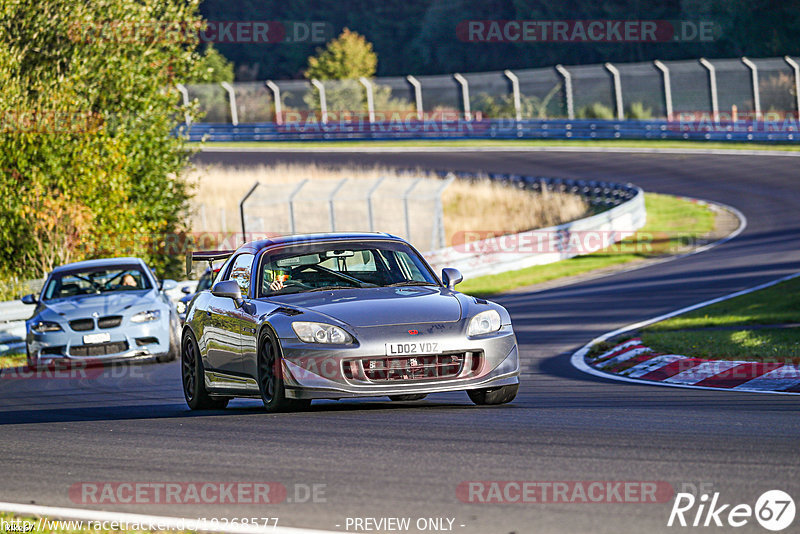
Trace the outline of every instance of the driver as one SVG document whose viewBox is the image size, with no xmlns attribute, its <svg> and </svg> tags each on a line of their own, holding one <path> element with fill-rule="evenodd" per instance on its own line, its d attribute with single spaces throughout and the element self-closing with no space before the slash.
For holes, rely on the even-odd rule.
<svg viewBox="0 0 800 534">
<path fill-rule="evenodd" d="M 131 287 L 138 288 L 138 284 L 135 278 L 132 274 L 128 273 L 123 276 L 121 283 L 122 286 L 127 287 Z"/>
<path fill-rule="evenodd" d="M 287 282 L 292 278 L 288 270 L 279 269 L 272 271 L 272 276 L 273 280 L 269 286 L 272 291 L 279 291 L 285 287 L 285 282 Z"/>
</svg>

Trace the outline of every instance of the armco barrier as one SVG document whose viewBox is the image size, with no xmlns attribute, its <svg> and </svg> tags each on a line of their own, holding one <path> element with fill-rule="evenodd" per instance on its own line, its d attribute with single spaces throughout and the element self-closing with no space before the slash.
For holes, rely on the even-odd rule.
<svg viewBox="0 0 800 534">
<path fill-rule="evenodd" d="M 243 141 L 318 141 L 341 140 L 478 139 L 566 139 L 589 140 L 599 139 L 729 141 L 734 142 L 774 142 L 795 143 L 800 141 L 800 131 L 797 118 L 776 121 L 752 121 L 721 122 L 701 121 L 693 122 L 654 120 L 530 120 L 496 119 L 477 121 L 453 120 L 401 120 L 370 123 L 366 121 L 347 122 L 259 123 L 233 125 L 225 123 L 194 123 L 188 129 L 184 126 L 177 128 L 176 134 L 187 135 L 190 141 L 228 142 Z"/>
<path fill-rule="evenodd" d="M 577 256 L 594 252 L 619 241 L 642 227 L 647 222 L 643 190 L 631 184 L 624 185 L 615 183 L 493 173 L 488 176 L 491 180 L 509 182 L 523 189 L 567 192 L 580 195 L 599 213 L 561 225 L 524 232 L 512 235 L 499 236 L 428 252 L 424 254 L 429 263 L 438 271 L 445 267 L 456 267 L 467 277 L 495 274 L 555 262 Z M 471 173 L 454 173 L 461 178 L 478 177 Z"/>
</svg>

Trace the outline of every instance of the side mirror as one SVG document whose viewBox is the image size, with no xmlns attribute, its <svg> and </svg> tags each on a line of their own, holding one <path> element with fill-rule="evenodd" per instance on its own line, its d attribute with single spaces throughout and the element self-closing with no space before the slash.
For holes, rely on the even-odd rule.
<svg viewBox="0 0 800 534">
<path fill-rule="evenodd" d="M 37 299 L 35 295 L 36 294 L 27 294 L 21 298 L 22 303 L 31 305 L 33 304 L 37 304 Z"/>
<path fill-rule="evenodd" d="M 189 294 L 193 293 L 192 292 L 189 286 L 184 286 L 183 288 L 182 286 L 181 292 L 188 295 Z"/>
<path fill-rule="evenodd" d="M 160 286 L 162 291 L 168 291 L 174 289 L 178 286 L 178 283 L 174 280 L 170 279 L 166 279 L 161 282 Z"/>
<path fill-rule="evenodd" d="M 458 269 L 452 268 L 444 268 L 442 271 L 442 282 L 450 289 L 454 289 L 455 285 L 463 281 L 463 276 Z"/>
<path fill-rule="evenodd" d="M 233 299 L 238 307 L 243 304 L 243 300 L 240 287 L 236 281 L 232 280 L 225 280 L 217 283 L 212 287 L 211 292 L 214 296 Z"/>
</svg>

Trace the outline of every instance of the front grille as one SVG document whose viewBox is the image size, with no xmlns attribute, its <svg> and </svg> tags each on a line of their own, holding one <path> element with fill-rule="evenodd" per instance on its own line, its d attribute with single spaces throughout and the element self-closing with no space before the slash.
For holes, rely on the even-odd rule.
<svg viewBox="0 0 800 534">
<path fill-rule="evenodd" d="M 72 329 L 76 331 L 86 331 L 94 329 L 94 320 L 91 318 L 86 318 L 84 319 L 73 320 L 68 323 Z"/>
<path fill-rule="evenodd" d="M 408 380 L 424 380 L 453 378 L 472 373 L 480 367 L 480 352 L 458 352 L 443 354 L 400 357 L 368 358 L 344 362 L 344 375 L 347 379 L 371 382 L 388 382 Z"/>
<path fill-rule="evenodd" d="M 71 356 L 99 356 L 119 353 L 127 350 L 128 346 L 127 341 L 121 341 L 117 342 L 112 342 L 93 344 L 75 346 L 71 347 L 70 352 Z"/>
<path fill-rule="evenodd" d="M 122 316 L 105 316 L 107 317 L 102 317 L 98 319 L 98 327 L 103 329 L 116 327 L 120 325 L 122 320 Z"/>
</svg>

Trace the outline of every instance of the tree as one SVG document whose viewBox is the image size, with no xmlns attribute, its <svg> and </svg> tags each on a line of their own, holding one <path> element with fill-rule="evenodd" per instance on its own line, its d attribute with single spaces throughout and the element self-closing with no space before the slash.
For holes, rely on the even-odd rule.
<svg viewBox="0 0 800 534">
<path fill-rule="evenodd" d="M 197 31 L 201 24 L 196 0 L 95 0 L 91 2 L 48 0 L 32 3 L 21 0 L 0 1 L 0 77 L 4 84 L 0 96 L 0 218 L 0 280 L 16 276 L 40 277 L 52 262 L 136 253 L 152 264 L 160 275 L 179 272 L 180 255 L 165 253 L 165 244 L 184 232 L 189 191 L 182 177 L 190 156 L 183 138 L 172 134 L 183 113 L 175 84 L 202 77 Z"/>
<path fill-rule="evenodd" d="M 305 73 L 306 78 L 324 80 L 356 79 L 360 77 L 370 78 L 375 74 L 377 67 L 377 56 L 373 50 L 372 44 L 359 34 L 344 28 L 343 32 L 335 39 L 329 42 L 324 49 L 317 49 L 317 56 L 313 56 L 308 59 L 308 68 Z"/>
</svg>

